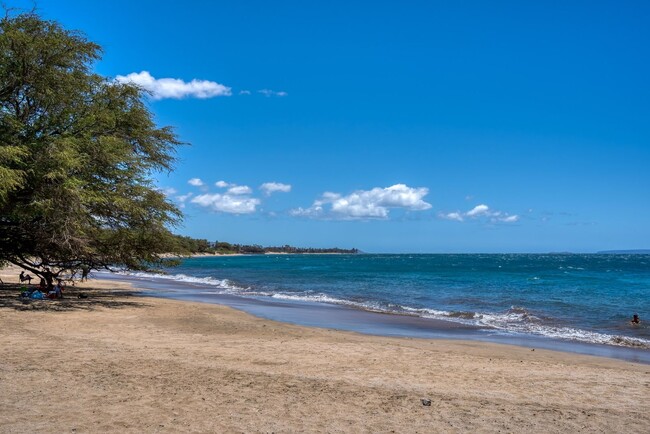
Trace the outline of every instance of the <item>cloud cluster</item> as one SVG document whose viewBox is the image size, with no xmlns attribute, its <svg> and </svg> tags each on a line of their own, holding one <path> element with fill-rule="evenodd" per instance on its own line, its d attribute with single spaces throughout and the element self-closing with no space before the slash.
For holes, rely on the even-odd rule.
<svg viewBox="0 0 650 434">
<path fill-rule="evenodd" d="M 225 181 L 219 181 L 214 184 L 217 188 L 228 189 L 223 193 L 207 193 L 195 196 L 191 201 L 191 203 L 210 209 L 214 211 L 232 214 L 250 214 L 256 211 L 261 202 L 259 199 L 249 196 L 252 194 L 252 190 L 249 186 L 232 184 Z M 194 178 L 187 182 L 196 187 L 206 185 L 202 182 L 196 182 L 197 178 Z"/>
<path fill-rule="evenodd" d="M 257 211 L 257 207 L 261 204 L 261 200 L 253 196 L 253 189 L 245 185 L 239 185 L 221 180 L 214 183 L 217 188 L 225 189 L 225 192 L 219 193 L 207 193 L 198 195 L 192 198 L 190 202 L 199 206 L 210 209 L 214 211 L 232 214 L 251 214 Z M 267 196 L 275 192 L 289 192 L 291 189 L 291 185 L 274 182 L 268 182 L 260 185 L 260 190 Z M 193 178 L 188 181 L 191 186 L 200 187 L 204 191 L 208 189 L 205 183 L 199 178 Z M 192 192 L 184 196 L 176 196 L 177 200 L 183 205 L 192 195 Z"/>
<path fill-rule="evenodd" d="M 199 98 L 203 99 L 221 96 L 230 96 L 232 93 L 231 88 L 213 81 L 193 79 L 189 82 L 173 78 L 155 78 L 147 71 L 142 71 L 139 73 L 134 72 L 125 76 L 121 75 L 116 75 L 115 81 L 122 83 L 131 83 L 137 85 L 150 92 L 153 99 L 157 100 L 169 98 L 178 99 L 189 97 Z"/>
<path fill-rule="evenodd" d="M 492 223 L 496 223 L 500 222 L 507 223 L 512 223 L 516 222 L 521 218 L 517 215 L 512 215 L 499 211 L 493 211 L 486 204 L 481 204 L 463 213 L 459 211 L 447 213 L 439 213 L 438 216 L 443 219 L 461 222 L 465 221 L 467 219 L 480 219 L 478 218 L 486 219 Z"/>
<path fill-rule="evenodd" d="M 422 200 L 428 193 L 428 189 L 423 187 L 419 188 L 413 188 L 403 184 L 398 184 L 384 188 L 377 187 L 370 190 L 359 190 L 345 196 L 338 193 L 326 192 L 308 208 L 298 208 L 290 211 L 290 215 L 314 218 L 327 218 L 352 220 L 357 219 L 387 219 L 390 209 L 399 208 L 414 211 L 418 211 L 430 209 L 432 205 Z"/>
<path fill-rule="evenodd" d="M 423 199 L 430 193 L 427 187 L 410 187 L 404 184 L 396 184 L 389 187 L 377 187 L 367 190 L 358 190 L 346 195 L 333 192 L 325 192 L 307 208 L 295 208 L 288 211 L 290 216 L 330 220 L 353 220 L 388 219 L 392 210 L 399 209 L 407 211 L 423 211 L 431 209 L 432 205 Z M 200 194 L 188 193 L 180 195 L 173 189 L 160 189 L 169 197 L 173 196 L 181 208 L 190 203 L 216 212 L 243 215 L 257 212 L 264 198 L 276 193 L 290 193 L 293 185 L 277 182 L 265 182 L 258 187 L 256 195 L 254 189 L 246 185 L 240 185 L 221 180 L 212 184 L 221 191 L 214 193 L 210 191 L 210 186 L 199 178 L 190 178 L 188 184 L 200 190 Z M 519 215 L 491 209 L 487 204 L 479 204 L 466 211 L 442 212 L 437 213 L 438 218 L 457 222 L 476 221 L 488 222 L 493 224 L 502 223 L 514 223 L 520 220 Z M 268 215 L 276 214 L 268 211 Z"/>
<path fill-rule="evenodd" d="M 257 207 L 260 203 L 260 199 L 240 195 L 222 194 L 217 193 L 213 194 L 203 194 L 195 197 L 190 201 L 193 203 L 203 207 L 209 208 L 215 211 L 234 214 L 247 214 L 254 213 Z"/>
</svg>

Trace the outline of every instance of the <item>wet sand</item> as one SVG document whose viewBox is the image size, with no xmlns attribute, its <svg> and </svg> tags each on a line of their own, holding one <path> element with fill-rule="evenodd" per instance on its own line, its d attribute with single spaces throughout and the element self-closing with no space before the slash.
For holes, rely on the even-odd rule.
<svg viewBox="0 0 650 434">
<path fill-rule="evenodd" d="M 500 432 L 646 432 L 649 425 L 650 365 L 596 357 L 481 342 L 381 337 L 292 325 L 258 318 L 224 306 L 133 296 L 129 284 L 96 280 L 67 290 L 64 301 L 18 302 L 15 289 L 0 292 L 0 432 Z M 6 284 L 18 273 L 0 274 Z M 431 399 L 431 406 L 422 405 L 421 399 Z M 87 298 L 74 298 L 81 291 Z"/>
<path fill-rule="evenodd" d="M 590 343 L 530 334 L 517 334 L 492 328 L 438 319 L 371 311 L 343 305 L 297 300 L 282 300 L 261 296 L 244 296 L 218 293 L 213 286 L 195 282 L 178 281 L 151 277 L 102 273 L 95 275 L 102 279 L 130 283 L 139 289 L 143 289 L 142 295 L 179 300 L 225 305 L 254 315 L 258 317 L 299 325 L 357 332 L 381 336 L 435 339 L 473 340 L 568 352 L 614 358 L 634 362 L 650 364 L 650 350 L 641 348 L 628 346 Z"/>
</svg>

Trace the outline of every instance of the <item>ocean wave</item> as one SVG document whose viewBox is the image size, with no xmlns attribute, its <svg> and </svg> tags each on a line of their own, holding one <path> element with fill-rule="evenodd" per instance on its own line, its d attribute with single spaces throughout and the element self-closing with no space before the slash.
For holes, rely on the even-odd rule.
<svg viewBox="0 0 650 434">
<path fill-rule="evenodd" d="M 298 294 L 282 292 L 271 293 L 270 296 L 271 298 L 284 300 L 313 302 L 355 306 L 360 306 L 362 304 L 347 300 L 335 298 L 321 293 L 309 294 Z"/>
<path fill-rule="evenodd" d="M 588 343 L 650 349 L 650 340 L 625 336 L 614 335 L 568 327 L 554 326 L 544 323 L 545 321 L 532 314 L 523 308 L 513 308 L 503 314 L 485 314 L 478 316 L 480 325 L 512 333 L 531 334 L 556 339 L 571 340 Z"/>
<path fill-rule="evenodd" d="M 224 291 L 216 292 L 220 294 L 229 293 L 228 291 L 238 293 L 242 291 L 246 291 L 252 289 L 249 287 L 242 287 L 235 284 L 231 281 L 227 279 L 218 279 L 211 277 L 196 277 L 183 274 L 166 274 L 156 273 L 138 272 L 122 271 L 117 273 L 142 279 L 155 279 L 168 280 L 180 282 L 214 286 L 220 288 Z"/>
<path fill-rule="evenodd" d="M 324 293 L 310 292 L 267 291 L 239 285 L 227 279 L 219 279 L 212 277 L 196 277 L 183 274 L 164 274 L 122 271 L 121 274 L 143 279 L 158 279 L 210 286 L 216 289 L 212 291 L 205 291 L 204 294 L 264 297 L 280 300 L 334 304 L 372 312 L 412 316 L 448 321 L 498 330 L 509 333 L 529 334 L 558 339 L 571 340 L 588 343 L 612 345 L 617 346 L 650 349 L 650 340 L 625 336 L 613 335 L 574 328 L 549 325 L 552 319 L 540 317 L 524 307 L 514 306 L 502 313 L 486 313 L 467 311 L 449 311 L 364 300 L 359 301 L 335 297 Z"/>
<path fill-rule="evenodd" d="M 425 318 L 443 320 L 489 328 L 511 333 L 530 334 L 556 339 L 571 340 L 588 343 L 650 349 L 650 340 L 638 338 L 594 332 L 570 327 L 557 327 L 545 324 L 549 319 L 539 317 L 525 308 L 514 306 L 506 312 L 498 314 L 466 311 L 448 311 L 425 308 L 419 308 L 375 302 L 360 302 L 332 297 L 325 294 L 296 294 L 276 293 L 271 296 L 277 299 L 316 302 L 343 305 L 368 311 L 383 313 L 413 316 Z"/>
<path fill-rule="evenodd" d="M 511 333 L 530 334 L 557 339 L 572 340 L 581 342 L 639 348 L 650 349 L 650 340 L 588 331 L 569 327 L 556 327 L 544 324 L 551 319 L 539 317 L 524 307 L 514 306 L 504 313 L 496 314 L 481 313 L 468 311 L 449 311 L 426 308 L 416 308 L 407 306 L 366 301 L 362 302 L 332 297 L 323 293 L 304 294 L 274 293 L 271 297 L 276 299 L 315 302 L 342 305 L 374 312 L 413 316 L 425 318 L 443 320 L 495 329 Z"/>
<path fill-rule="evenodd" d="M 465 324 L 474 325 L 476 324 L 475 320 L 477 316 L 476 312 L 454 311 L 448 311 L 426 308 L 415 308 L 407 306 L 399 306 L 399 310 L 407 313 L 413 315 L 431 319 L 435 319 L 448 320 Z"/>
<path fill-rule="evenodd" d="M 475 324 L 472 320 L 476 318 L 475 312 L 453 312 L 424 308 L 417 308 L 389 303 L 384 303 L 377 301 L 357 301 L 346 299 L 333 297 L 322 293 L 298 293 L 276 292 L 270 296 L 276 299 L 296 301 L 324 303 L 347 306 L 366 311 L 388 314 L 406 315 L 432 319 L 452 319 L 468 324 Z"/>
</svg>

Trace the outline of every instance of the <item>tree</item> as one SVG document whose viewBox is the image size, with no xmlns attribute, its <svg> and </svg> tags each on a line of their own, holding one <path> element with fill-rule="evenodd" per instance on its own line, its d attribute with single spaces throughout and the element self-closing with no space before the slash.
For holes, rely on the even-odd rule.
<svg viewBox="0 0 650 434">
<path fill-rule="evenodd" d="M 180 221 L 182 213 L 156 189 L 151 177 L 157 171 L 171 171 L 176 147 L 181 144 L 170 127 L 158 128 L 144 102 L 144 90 L 130 84 L 122 84 L 92 72 L 92 64 L 100 58 L 101 48 L 78 32 L 65 29 L 57 22 L 45 20 L 32 12 L 5 16 L 0 22 L 0 261 L 18 265 L 46 279 L 49 285 L 65 271 L 73 274 L 82 268 L 99 269 L 116 266 L 131 269 L 147 269 L 162 262 L 160 253 L 178 251 L 179 247 L 168 229 Z"/>
</svg>

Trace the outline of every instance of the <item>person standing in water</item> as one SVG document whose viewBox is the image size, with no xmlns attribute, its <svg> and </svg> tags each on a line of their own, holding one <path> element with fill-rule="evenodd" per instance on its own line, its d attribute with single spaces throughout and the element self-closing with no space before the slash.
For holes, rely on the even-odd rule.
<svg viewBox="0 0 650 434">
<path fill-rule="evenodd" d="M 634 314 L 632 320 L 629 322 L 634 325 L 638 325 L 640 324 L 640 320 L 638 314 Z"/>
</svg>

